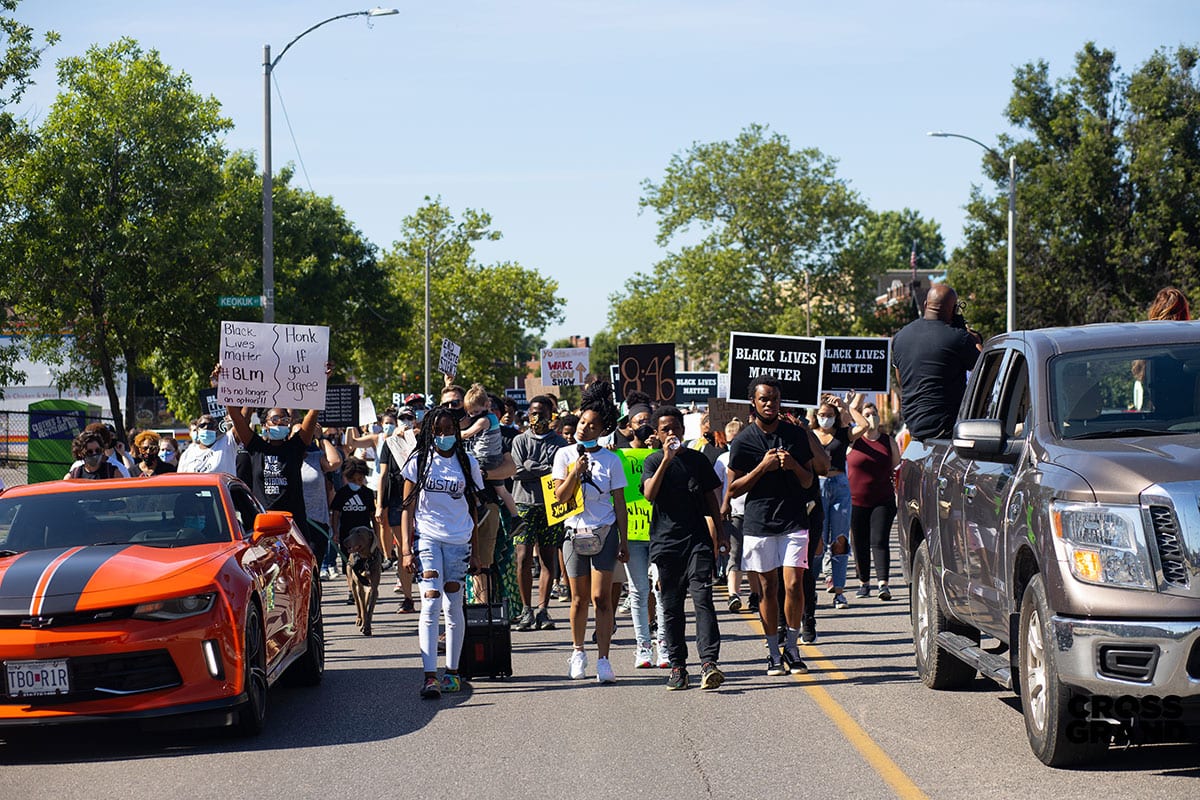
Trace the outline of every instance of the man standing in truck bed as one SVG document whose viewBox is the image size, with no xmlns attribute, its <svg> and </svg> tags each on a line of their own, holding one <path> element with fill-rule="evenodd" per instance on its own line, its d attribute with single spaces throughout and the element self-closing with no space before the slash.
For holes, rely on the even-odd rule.
<svg viewBox="0 0 1200 800">
<path fill-rule="evenodd" d="M 974 367 L 981 348 L 980 336 L 967 329 L 965 321 L 956 313 L 957 295 L 953 289 L 943 284 L 936 284 L 930 290 L 926 298 L 923 317 L 909 323 L 894 336 L 892 345 L 893 361 L 899 375 L 902 416 L 913 438 L 920 440 L 950 437 L 965 389 L 967 373 Z"/>
</svg>

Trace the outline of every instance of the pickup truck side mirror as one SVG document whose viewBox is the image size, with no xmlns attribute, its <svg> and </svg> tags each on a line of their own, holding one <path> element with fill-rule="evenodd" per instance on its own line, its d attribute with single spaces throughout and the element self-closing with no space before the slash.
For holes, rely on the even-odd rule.
<svg viewBox="0 0 1200 800">
<path fill-rule="evenodd" d="M 1004 430 L 1002 421 L 997 419 L 976 419 L 961 421 L 955 425 L 952 443 L 957 454 L 964 459 L 1013 463 L 1018 460 L 1023 450 L 1023 442 L 1019 440 L 1009 442 Z"/>
</svg>

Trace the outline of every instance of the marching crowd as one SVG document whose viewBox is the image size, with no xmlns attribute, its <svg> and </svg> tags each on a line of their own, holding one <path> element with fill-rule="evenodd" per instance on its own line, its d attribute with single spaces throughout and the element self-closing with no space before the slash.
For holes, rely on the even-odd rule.
<svg viewBox="0 0 1200 800">
<path fill-rule="evenodd" d="M 817 574 L 822 568 L 833 608 L 846 608 L 848 557 L 854 553 L 859 598 L 869 597 L 873 562 L 879 600 L 888 601 L 888 538 L 896 510 L 891 477 L 900 455 L 895 439 L 881 428 L 878 410 L 861 395 L 828 396 L 809 418 L 783 413 L 777 380 L 760 376 L 751 386 L 748 418 L 712 430 L 705 414 L 698 437 L 684 442 L 685 412 L 633 391 L 618 409 L 611 384 L 599 380 L 584 389 L 578 408 L 567 411 L 549 394 L 531 398 L 526 413 L 477 384 L 465 389 L 448 382 L 435 404 L 414 393 L 365 429 L 321 429 L 315 411 L 228 409 L 224 419 L 202 414 L 193 423 L 188 447 L 149 431 L 136 434 L 128 454 L 105 425 L 91 425 L 74 440 L 75 462 L 67 476 L 82 479 L 181 472 L 230 472 L 248 484 L 267 509 L 291 511 L 329 581 L 349 571 L 347 543 L 358 532 L 369 546 L 365 559 L 377 588 L 380 572 L 395 565 L 401 613 L 416 613 L 424 674 L 422 698 L 460 690 L 459 664 L 465 632 L 464 602 L 498 592 L 506 599 L 515 631 L 556 629 L 550 601 L 570 602 L 568 678 L 616 682 L 611 650 L 619 610 L 633 617 L 635 669 L 669 668 L 668 689 L 689 687 L 685 600 L 692 599 L 701 689 L 720 686 L 720 634 L 712 587 L 725 581 L 729 611 L 758 611 L 765 635 L 767 675 L 807 672 L 798 645 L 816 642 Z M 629 537 L 626 474 L 619 451 L 646 448 L 638 489 L 650 506 L 649 535 Z M 564 521 L 550 524 L 541 482 L 551 477 L 554 502 L 581 507 Z M 358 627 L 369 636 L 375 593 L 368 608 L 358 608 Z M 594 645 L 595 667 L 589 667 L 589 645 Z"/>
</svg>

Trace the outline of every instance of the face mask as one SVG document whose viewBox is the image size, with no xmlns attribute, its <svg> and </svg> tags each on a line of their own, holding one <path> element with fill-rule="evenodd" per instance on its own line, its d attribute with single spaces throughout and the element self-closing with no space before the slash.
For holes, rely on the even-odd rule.
<svg viewBox="0 0 1200 800">
<path fill-rule="evenodd" d="M 459 422 L 466 417 L 466 411 L 462 406 L 457 408 L 451 408 L 450 411 L 451 415 L 455 421 Z"/>
<path fill-rule="evenodd" d="M 264 429 L 268 438 L 274 441 L 280 441 L 284 440 L 288 437 L 290 430 L 288 426 L 269 426 Z"/>
<path fill-rule="evenodd" d="M 358 492 L 362 488 L 362 484 L 358 483 L 348 482 L 347 481 L 346 486 L 351 489 L 352 492 Z"/>
<path fill-rule="evenodd" d="M 217 438 L 217 432 L 209 429 L 202 429 L 197 431 L 196 439 L 198 443 L 204 446 L 210 446 L 214 444 Z"/>
<path fill-rule="evenodd" d="M 397 426 L 392 423 L 385 423 L 382 427 L 382 432 L 387 436 L 391 436 L 396 430 Z"/>
<path fill-rule="evenodd" d="M 159 457 L 157 453 L 145 453 L 142 460 L 146 463 L 151 464 L 155 463 Z"/>
<path fill-rule="evenodd" d="M 173 461 L 174 457 L 174 451 L 164 451 L 161 453 L 161 457 L 164 462 L 169 463 Z"/>
<path fill-rule="evenodd" d="M 829 429 L 833 427 L 835 419 L 834 417 L 817 416 L 817 421 L 820 427 L 824 429 Z"/>
<path fill-rule="evenodd" d="M 549 431 L 550 427 L 550 420 L 538 417 L 530 422 L 530 428 L 534 434 L 543 435 Z"/>
<path fill-rule="evenodd" d="M 382 432 L 382 426 L 376 423 L 371 426 L 371 433 L 378 433 Z"/>
<path fill-rule="evenodd" d="M 591 449 L 597 446 L 598 442 L 598 439 L 585 440 L 577 439 L 577 443 L 587 449 Z"/>
<path fill-rule="evenodd" d="M 99 467 L 103 462 L 105 458 L 102 452 L 97 454 L 85 456 L 84 461 L 86 465 L 94 469 Z"/>
<path fill-rule="evenodd" d="M 198 516 L 185 516 L 183 519 L 183 526 L 185 527 L 203 531 L 205 526 L 205 517 L 202 515 Z"/>
<path fill-rule="evenodd" d="M 425 416 L 426 412 L 422 409 L 415 410 L 416 421 L 420 422 Z"/>
<path fill-rule="evenodd" d="M 440 450 L 444 452 L 448 452 L 453 450 L 456 444 L 456 437 L 453 435 L 445 435 L 443 436 L 435 436 L 434 439 L 435 446 Z"/>
</svg>

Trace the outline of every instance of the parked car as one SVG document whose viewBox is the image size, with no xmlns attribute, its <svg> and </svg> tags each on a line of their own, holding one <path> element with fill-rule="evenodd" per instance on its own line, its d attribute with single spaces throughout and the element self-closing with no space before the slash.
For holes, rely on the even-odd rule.
<svg viewBox="0 0 1200 800">
<path fill-rule="evenodd" d="M 1143 322 L 1015 332 L 988 341 L 972 374 L 951 440 L 912 441 L 904 452 L 898 476 L 899 537 L 905 571 L 912 583 L 912 626 L 918 673 L 930 688 L 960 688 L 980 673 L 1019 693 L 1031 750 L 1046 764 L 1059 766 L 1097 759 L 1108 745 L 1189 738 L 1200 707 L 1200 326 L 1191 322 Z"/>
<path fill-rule="evenodd" d="M 282 678 L 303 685 L 319 684 L 325 667 L 320 585 L 312 552 L 289 514 L 265 512 L 244 483 L 224 474 L 167 474 L 148 479 L 69 480 L 14 487 L 0 495 L 0 659 L 4 668 L 4 691 L 0 698 L 0 726 L 53 724 L 106 719 L 144 719 L 174 715 L 197 715 L 189 721 L 231 726 L 242 735 L 261 731 L 267 712 L 269 687 Z"/>
</svg>

